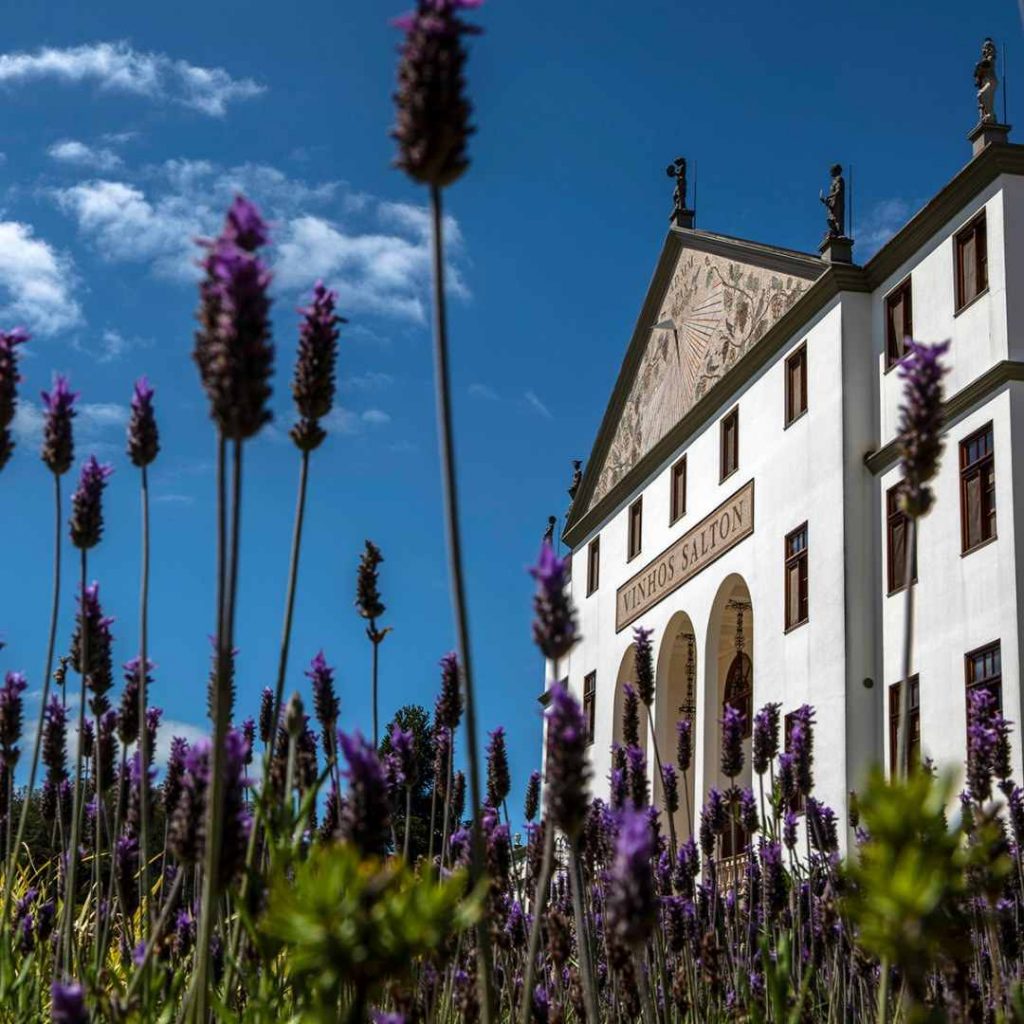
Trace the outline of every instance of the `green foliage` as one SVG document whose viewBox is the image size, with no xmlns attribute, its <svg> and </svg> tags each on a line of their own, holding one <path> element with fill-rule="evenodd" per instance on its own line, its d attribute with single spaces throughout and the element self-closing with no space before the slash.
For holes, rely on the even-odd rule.
<svg viewBox="0 0 1024 1024">
<path fill-rule="evenodd" d="M 277 875 L 271 886 L 269 905 L 262 927 L 265 934 L 282 945 L 288 975 L 300 1004 L 316 1019 L 336 1019 L 339 1004 L 361 1005 L 378 994 L 383 983 L 409 977 L 419 959 L 438 951 L 447 940 L 471 926 L 480 917 L 481 892 L 467 893 L 467 878 L 461 871 L 440 882 L 428 872 L 418 876 L 399 860 L 361 860 L 357 850 L 347 843 L 314 848 L 308 859 Z"/>
<path fill-rule="evenodd" d="M 428 711 L 419 704 L 407 704 L 398 709 L 386 727 L 384 736 L 378 749 L 383 757 L 391 751 L 390 735 L 395 725 L 414 734 L 416 775 L 413 781 L 410 820 L 410 861 L 414 862 L 428 853 L 430 833 L 431 803 L 433 792 L 434 767 L 433 762 L 435 750 L 431 717 Z M 405 800 L 398 800 L 394 809 L 393 818 L 400 852 L 404 832 L 405 818 Z M 441 842 L 441 820 L 435 820 L 435 848 L 439 849 Z"/>
</svg>

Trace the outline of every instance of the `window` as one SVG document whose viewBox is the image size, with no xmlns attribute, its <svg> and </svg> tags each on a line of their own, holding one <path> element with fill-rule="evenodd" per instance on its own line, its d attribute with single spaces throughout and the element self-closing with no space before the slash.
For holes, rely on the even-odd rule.
<svg viewBox="0 0 1024 1024">
<path fill-rule="evenodd" d="M 960 443 L 962 552 L 966 553 L 996 537 L 996 511 L 994 467 L 993 427 L 990 423 Z"/>
<path fill-rule="evenodd" d="M 630 540 L 629 553 L 627 557 L 628 561 L 640 554 L 643 537 L 643 498 L 638 498 L 630 507 Z"/>
<path fill-rule="evenodd" d="M 784 715 L 784 752 L 788 754 L 792 753 L 791 746 L 791 736 L 794 725 L 798 718 L 798 712 L 792 712 Z M 787 810 L 793 813 L 802 813 L 804 809 L 804 795 L 798 792 L 790 802 Z"/>
<path fill-rule="evenodd" d="M 743 739 L 750 738 L 752 733 L 753 707 L 752 672 L 752 660 L 743 650 L 734 655 L 727 674 L 723 704 L 723 713 L 726 706 L 732 707 L 743 715 Z"/>
<path fill-rule="evenodd" d="M 686 514 L 686 492 L 687 470 L 686 456 L 684 455 L 672 466 L 670 485 L 671 489 L 670 502 L 670 525 Z"/>
<path fill-rule="evenodd" d="M 594 742 L 596 698 L 596 671 L 587 674 L 584 679 L 583 696 L 583 711 L 587 726 L 587 741 L 589 745 Z"/>
<path fill-rule="evenodd" d="M 958 311 L 970 303 L 988 288 L 987 267 L 987 249 L 985 216 L 984 212 L 956 236 L 954 241 L 955 257 L 956 307 Z"/>
<path fill-rule="evenodd" d="M 996 641 L 965 655 L 966 669 L 966 694 L 968 698 L 973 691 L 985 689 L 995 698 L 997 708 L 1002 709 L 1001 671 L 1001 657 L 1000 642 Z"/>
<path fill-rule="evenodd" d="M 807 522 L 786 536 L 785 543 L 785 629 L 789 630 L 808 621 L 808 537 Z"/>
<path fill-rule="evenodd" d="M 734 409 L 721 420 L 721 471 L 720 480 L 724 480 L 738 469 L 739 439 L 739 428 L 738 409 Z"/>
<path fill-rule="evenodd" d="M 807 409 L 807 391 L 806 368 L 807 359 L 806 344 L 802 346 L 786 360 L 785 397 L 785 425 L 787 426 L 804 414 Z"/>
<path fill-rule="evenodd" d="M 596 537 L 590 543 L 588 547 L 587 576 L 587 596 L 593 594 L 599 588 L 600 562 L 600 537 Z"/>
<path fill-rule="evenodd" d="M 906 566 L 906 546 L 909 518 L 901 509 L 899 503 L 900 492 L 903 482 L 888 489 L 886 496 L 887 516 L 887 563 L 888 593 L 892 594 L 902 589 L 906 584 L 907 579 Z M 915 536 L 915 550 L 913 554 L 913 564 L 912 581 L 917 582 L 916 541 Z"/>
<path fill-rule="evenodd" d="M 908 727 L 906 755 L 908 771 L 920 765 L 920 722 L 919 677 L 915 674 L 909 678 L 908 703 Z M 889 686 L 889 720 L 890 772 L 894 774 L 898 763 L 898 755 L 900 708 L 902 681 Z"/>
<path fill-rule="evenodd" d="M 904 354 L 904 344 L 906 337 L 913 337 L 911 279 L 909 277 L 886 298 L 886 368 L 889 369 L 901 360 Z"/>
</svg>

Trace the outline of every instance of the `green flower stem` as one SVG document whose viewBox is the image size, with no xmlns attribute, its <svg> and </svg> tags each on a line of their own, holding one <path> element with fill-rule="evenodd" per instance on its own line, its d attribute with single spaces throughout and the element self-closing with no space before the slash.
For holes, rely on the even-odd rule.
<svg viewBox="0 0 1024 1024">
<path fill-rule="evenodd" d="M 531 1009 L 532 995 L 536 973 L 536 964 L 540 943 L 541 924 L 547 900 L 554 863 L 554 827 L 551 820 L 541 820 L 545 833 L 541 867 L 532 907 L 533 915 L 528 944 L 525 978 L 519 1016 L 519 1024 L 529 1024 L 531 1017 Z"/>
<path fill-rule="evenodd" d="M 151 754 L 146 720 L 147 710 L 148 646 L 148 605 L 150 562 L 149 497 L 147 466 L 142 466 L 140 471 L 141 537 L 141 567 L 139 613 L 140 648 L 139 725 L 139 749 L 141 765 L 140 804 L 140 846 L 139 901 L 142 938 L 148 939 L 150 932 L 151 914 L 149 894 L 149 779 L 148 772 Z"/>
</svg>

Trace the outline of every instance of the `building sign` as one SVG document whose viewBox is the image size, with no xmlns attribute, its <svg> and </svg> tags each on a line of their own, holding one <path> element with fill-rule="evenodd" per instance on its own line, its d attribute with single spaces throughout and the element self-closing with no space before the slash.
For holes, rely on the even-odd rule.
<svg viewBox="0 0 1024 1024">
<path fill-rule="evenodd" d="M 623 629 L 751 534 L 754 528 L 754 483 L 752 479 L 617 590 L 616 609 L 616 633 Z"/>
</svg>

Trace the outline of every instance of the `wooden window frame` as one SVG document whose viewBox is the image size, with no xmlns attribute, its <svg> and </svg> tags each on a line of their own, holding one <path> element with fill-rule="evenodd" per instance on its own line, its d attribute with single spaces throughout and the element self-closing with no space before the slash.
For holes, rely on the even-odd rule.
<svg viewBox="0 0 1024 1024">
<path fill-rule="evenodd" d="M 587 726 L 587 745 L 592 745 L 595 737 L 596 713 L 596 685 L 597 673 L 595 669 L 584 676 L 583 689 L 583 712 Z"/>
<path fill-rule="evenodd" d="M 909 678 L 908 711 L 908 718 L 910 729 L 908 734 L 907 763 L 908 770 L 919 767 L 921 758 L 920 741 L 920 692 L 919 675 L 915 673 Z M 890 775 L 895 777 L 898 761 L 898 730 L 900 718 L 900 700 L 902 681 L 898 681 L 889 685 L 889 757 Z"/>
<path fill-rule="evenodd" d="M 587 550 L 587 596 L 589 597 L 599 589 L 600 581 L 600 536 L 596 536 L 589 544 Z"/>
<path fill-rule="evenodd" d="M 805 415 L 808 411 L 807 390 L 807 346 L 805 341 L 785 359 L 785 364 L 784 427 L 787 428 Z M 791 369 L 796 362 L 801 363 L 799 409 L 793 412 L 792 389 L 792 378 Z"/>
<path fill-rule="evenodd" d="M 961 539 L 961 555 L 967 555 L 996 540 L 998 536 L 997 506 L 995 492 L 994 421 L 989 422 L 960 441 L 959 449 Z M 983 482 L 986 471 L 990 471 L 992 492 L 987 509 L 984 502 L 981 511 L 983 537 L 969 544 L 968 486 L 973 478 L 981 477 Z M 968 462 L 970 446 L 986 434 L 989 434 L 988 451 Z M 983 503 L 987 492 L 987 488 L 981 492 Z"/>
<path fill-rule="evenodd" d="M 807 520 L 786 535 L 784 542 L 784 618 L 785 632 L 787 633 L 809 622 L 809 533 Z M 790 620 L 789 582 L 790 569 L 802 563 L 803 571 L 799 583 L 797 618 Z M 790 553 L 790 541 L 797 537 L 800 533 L 804 533 L 804 543 L 802 548 L 794 553 Z"/>
<path fill-rule="evenodd" d="M 739 470 L 739 407 L 736 406 L 721 418 L 720 425 L 720 484 Z M 732 457 L 733 462 L 732 467 L 728 466 L 727 454 L 728 450 L 727 443 L 727 434 L 731 424 L 733 428 Z"/>
<path fill-rule="evenodd" d="M 631 503 L 628 509 L 627 532 L 627 562 L 631 561 L 640 555 L 642 548 L 643 516 L 643 495 Z"/>
<path fill-rule="evenodd" d="M 903 526 L 905 545 L 906 530 L 909 524 L 909 517 L 899 508 L 898 501 L 903 482 L 901 481 L 886 491 L 886 551 L 887 573 L 887 595 L 897 594 L 905 588 L 907 581 L 902 578 L 906 564 L 898 565 L 895 559 L 893 538 L 895 527 Z M 917 538 L 919 533 L 915 530 L 912 564 L 911 585 L 918 582 Z"/>
<path fill-rule="evenodd" d="M 967 308 L 988 291 L 989 283 L 988 275 L 986 210 L 983 210 L 955 234 L 953 247 L 955 290 L 955 315 Z M 967 297 L 962 254 L 967 244 L 973 244 L 975 251 L 975 272 L 974 293 Z"/>
<path fill-rule="evenodd" d="M 684 453 L 672 466 L 670 472 L 670 514 L 669 525 L 672 525 L 685 516 L 687 500 L 687 458 Z M 682 480 L 682 491 L 681 500 L 678 499 L 677 480 L 680 476 Z"/>
<path fill-rule="evenodd" d="M 912 277 L 908 276 L 887 294 L 885 302 L 886 373 L 900 362 L 905 354 L 904 347 L 905 337 L 913 337 Z M 893 331 L 892 310 L 899 298 L 903 298 L 903 322 L 898 333 Z"/>
<path fill-rule="evenodd" d="M 969 712 L 969 694 L 976 689 L 987 689 L 996 696 L 998 710 L 1002 711 L 1003 705 L 1001 659 L 1001 640 L 997 639 L 965 653 L 965 706 Z M 977 659 L 985 657 L 994 654 L 997 660 L 997 670 L 980 678 L 975 675 Z"/>
</svg>

